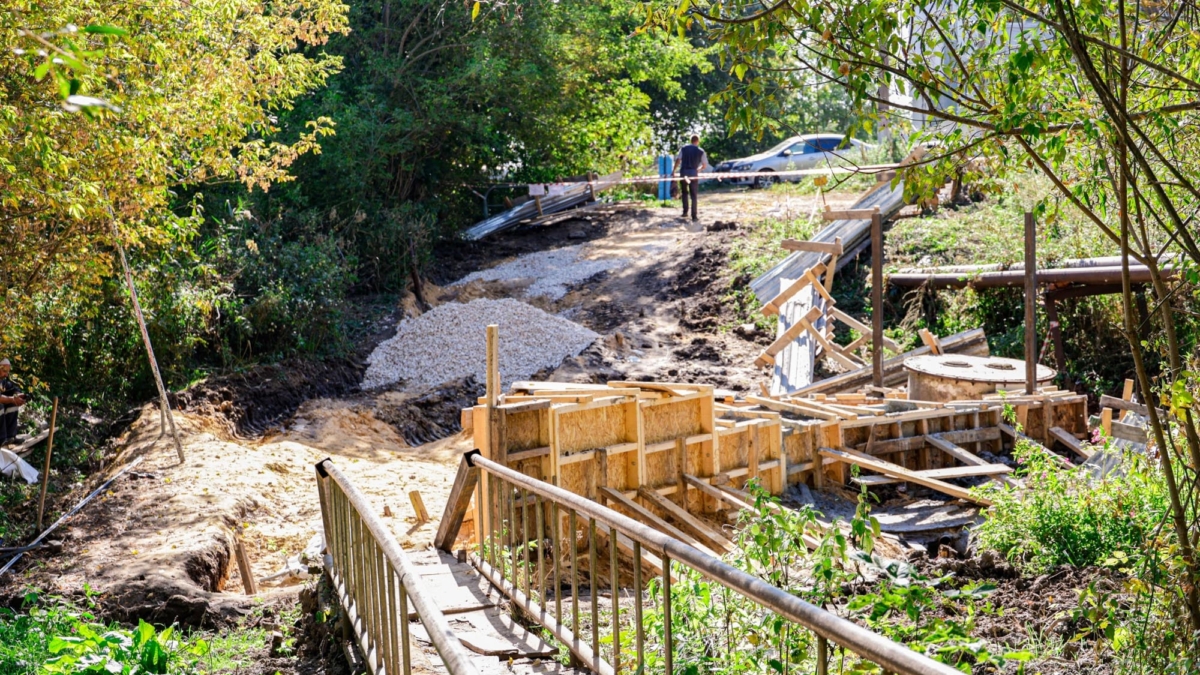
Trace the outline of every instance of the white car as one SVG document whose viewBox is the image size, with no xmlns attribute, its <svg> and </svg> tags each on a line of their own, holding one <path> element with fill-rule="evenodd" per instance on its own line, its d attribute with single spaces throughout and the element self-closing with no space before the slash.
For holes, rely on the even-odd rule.
<svg viewBox="0 0 1200 675">
<path fill-rule="evenodd" d="M 810 169 L 839 164 L 848 159 L 862 163 L 865 151 L 874 147 L 857 139 L 850 139 L 847 147 L 839 149 L 845 137 L 838 134 L 811 134 L 789 138 L 769 150 L 749 157 L 721 162 L 714 168 L 717 173 L 736 172 L 772 173 L 790 170 Z M 778 177 L 768 176 L 726 179 L 736 185 L 750 184 L 759 187 L 783 180 L 800 181 L 803 176 L 790 176 Z"/>
</svg>

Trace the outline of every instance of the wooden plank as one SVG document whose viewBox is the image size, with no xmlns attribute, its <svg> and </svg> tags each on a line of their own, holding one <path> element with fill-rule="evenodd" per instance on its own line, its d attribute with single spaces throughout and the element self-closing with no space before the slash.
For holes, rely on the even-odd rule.
<svg viewBox="0 0 1200 675">
<path fill-rule="evenodd" d="M 989 506 L 993 504 L 990 500 L 973 494 L 967 490 L 951 484 L 935 479 L 927 478 L 919 474 L 889 462 L 848 453 L 830 448 L 821 448 L 818 453 L 824 457 L 828 457 L 849 464 L 897 478 L 939 491 L 954 497 Z"/>
<path fill-rule="evenodd" d="M 524 460 L 547 456 L 550 454 L 551 448 L 548 446 L 542 446 L 531 448 L 524 450 L 514 451 L 509 453 L 509 463 L 515 463 Z"/>
<path fill-rule="evenodd" d="M 869 219 L 881 212 L 877 206 L 870 209 L 859 209 L 833 210 L 827 205 L 825 211 L 821 214 L 826 221 L 863 220 Z"/>
<path fill-rule="evenodd" d="M 825 265 L 822 263 L 806 271 L 797 279 L 786 287 L 777 295 L 760 308 L 760 313 L 766 316 L 778 314 L 781 307 L 799 292 L 811 284 L 815 283 L 820 274 L 825 272 Z"/>
<path fill-rule="evenodd" d="M 813 327 L 811 323 L 807 323 L 806 327 L 811 333 L 816 343 L 825 350 L 828 356 L 832 358 L 845 368 L 853 370 L 864 366 L 863 362 L 851 357 L 843 351 L 842 347 L 831 342 L 817 329 Z"/>
<path fill-rule="evenodd" d="M 674 502 L 670 501 L 654 491 L 644 487 L 639 489 L 638 494 L 649 503 L 665 512 L 693 535 L 723 553 L 733 550 L 735 546 L 730 540 Z"/>
<path fill-rule="evenodd" d="M 452 488 L 437 532 L 434 539 L 435 547 L 446 552 L 450 552 L 457 537 L 473 496 L 480 472 L 478 468 L 470 465 L 468 459 L 465 455 L 460 462 Z"/>
<path fill-rule="evenodd" d="M 1011 468 L 1003 464 L 985 464 L 976 466 L 962 466 L 918 471 L 914 473 L 924 477 L 938 479 L 1001 475 L 1011 472 Z M 861 476 L 852 480 L 862 485 L 871 486 L 907 482 L 900 479 L 887 476 Z"/>
<path fill-rule="evenodd" d="M 1125 379 L 1123 387 L 1122 400 L 1127 401 L 1132 401 L 1132 397 L 1134 388 L 1134 381 L 1131 379 Z"/>
<path fill-rule="evenodd" d="M 1049 433 L 1052 437 L 1062 443 L 1079 456 L 1085 460 L 1090 459 L 1094 452 L 1084 446 L 1084 444 L 1072 434 L 1061 427 L 1054 426 L 1050 428 Z"/>
<path fill-rule="evenodd" d="M 943 352 L 940 340 L 932 332 L 925 328 L 921 328 L 918 332 L 924 345 L 928 346 L 934 355 L 941 355 Z"/>
<path fill-rule="evenodd" d="M 509 414 L 514 414 L 549 409 L 553 403 L 548 400 L 534 400 L 530 401 L 524 401 L 513 403 L 502 403 L 498 408 Z"/>
<path fill-rule="evenodd" d="M 632 517 L 668 535 L 695 547 L 711 555 L 712 551 L 700 541 L 666 521 L 654 513 L 637 503 L 620 492 L 608 487 L 604 487 L 599 490 L 604 497 L 612 501 L 629 512 Z"/>
<path fill-rule="evenodd" d="M 1112 408 L 1104 407 L 1101 412 L 1101 427 L 1106 435 L 1112 436 L 1113 412 Z"/>
<path fill-rule="evenodd" d="M 822 253 L 834 256 L 840 256 L 845 252 L 839 236 L 833 243 L 790 239 L 786 239 L 781 242 L 781 247 L 786 250 L 794 252 L 798 251 Z"/>
<path fill-rule="evenodd" d="M 747 400 L 770 410 L 789 413 L 827 421 L 836 421 L 844 418 L 841 414 L 793 404 L 764 397 L 748 395 Z"/>
<path fill-rule="evenodd" d="M 250 560 L 240 535 L 235 533 L 235 555 L 244 592 L 247 595 L 257 595 L 258 591 Z"/>
<path fill-rule="evenodd" d="M 1111 435 L 1113 439 L 1123 440 L 1144 445 L 1148 444 L 1149 440 L 1146 430 L 1139 426 L 1120 422 L 1114 420 L 1111 424 Z"/>
<path fill-rule="evenodd" d="M 851 328 L 860 332 L 862 336 L 854 342 L 861 342 L 865 343 L 871 339 L 872 328 L 855 319 L 841 310 L 835 307 L 831 309 L 830 314 L 834 319 L 839 321 Z M 900 353 L 900 345 L 893 340 L 885 336 L 883 340 L 885 347 L 895 352 Z"/>
<path fill-rule="evenodd" d="M 1149 417 L 1149 411 L 1147 406 L 1107 395 L 1102 395 L 1100 401 L 1101 408 L 1111 408 L 1116 410 L 1131 411 L 1144 417 Z M 1158 409 L 1160 417 L 1167 417 L 1166 412 L 1161 409 Z"/>
</svg>

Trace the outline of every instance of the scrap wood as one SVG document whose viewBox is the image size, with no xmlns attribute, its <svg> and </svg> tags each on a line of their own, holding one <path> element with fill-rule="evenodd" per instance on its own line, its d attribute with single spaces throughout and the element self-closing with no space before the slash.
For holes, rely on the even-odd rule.
<svg viewBox="0 0 1200 675">
<path fill-rule="evenodd" d="M 803 289 L 816 282 L 817 277 L 826 272 L 826 265 L 822 262 L 803 272 L 800 277 L 793 281 L 777 295 L 760 308 L 760 312 L 765 316 L 777 315 L 781 307 Z"/>
<path fill-rule="evenodd" d="M 597 489 L 604 498 L 625 510 L 630 517 L 694 547 L 710 555 L 716 555 L 705 544 L 661 518 L 656 514 L 627 497 L 620 492 L 608 487 L 601 487 Z"/>
<path fill-rule="evenodd" d="M 866 367 L 815 382 L 799 388 L 793 394 L 803 393 L 834 392 L 855 390 L 872 382 L 872 368 Z M 986 356 L 989 352 L 985 332 L 981 329 L 972 329 L 942 339 L 943 350 L 948 353 L 957 353 Z M 903 384 L 907 379 L 907 373 L 903 368 L 904 361 L 912 357 L 932 353 L 928 347 L 922 347 L 884 360 L 885 385 L 893 386 Z"/>
<path fill-rule="evenodd" d="M 948 440 L 940 434 L 930 434 L 923 437 L 927 443 L 932 446 L 969 466 L 979 467 L 990 464 L 976 455 Z M 1005 475 L 991 478 L 993 480 L 1012 487 L 1020 487 L 1019 483 Z M 956 438 L 962 438 L 962 434 L 957 434 Z"/>
<path fill-rule="evenodd" d="M 935 479 L 986 476 L 991 477 L 1011 472 L 1011 468 L 1003 464 L 981 464 L 983 465 L 953 467 L 918 471 L 913 473 L 921 476 Z M 860 484 L 872 486 L 905 482 L 901 479 L 887 476 L 862 476 L 851 479 Z"/>
<path fill-rule="evenodd" d="M 840 256 L 844 251 L 842 241 L 840 237 L 836 237 L 833 242 L 824 242 L 803 240 L 785 239 L 781 242 L 781 247 L 786 250 L 795 252 L 796 251 L 815 252 L 835 256 Z"/>
<path fill-rule="evenodd" d="M 734 550 L 735 546 L 731 541 L 682 507 L 667 499 L 653 490 L 642 487 L 638 491 L 639 496 L 672 517 L 695 536 L 707 542 L 713 547 L 724 553 Z"/>
<path fill-rule="evenodd" d="M 1001 423 L 996 426 L 1002 432 L 1015 440 L 1021 440 L 1031 444 L 1041 449 L 1062 466 L 1069 468 L 1070 464 L 1066 459 L 1051 451 L 1039 442 L 1020 432 L 1007 423 Z"/>
<path fill-rule="evenodd" d="M 783 401 L 757 396 L 749 395 L 746 400 L 771 410 L 782 413 L 788 413 L 828 421 L 836 421 L 842 419 L 847 415 L 831 411 L 827 411 L 812 405 L 800 404 L 799 402 Z"/>
<path fill-rule="evenodd" d="M 769 346 L 762 352 L 755 362 L 756 367 L 767 367 L 776 355 L 806 331 L 810 330 L 817 333 L 810 322 L 814 321 L 822 315 L 821 309 L 813 306 L 806 315 L 798 319 L 794 325 L 781 335 Z"/>
<path fill-rule="evenodd" d="M 1049 432 L 1050 436 L 1056 439 L 1085 460 L 1090 459 L 1095 452 L 1087 447 L 1077 438 L 1072 434 L 1061 427 L 1056 426 L 1050 428 Z"/>
<path fill-rule="evenodd" d="M 926 328 L 922 328 L 918 331 L 923 343 L 931 349 L 933 354 L 940 355 L 943 353 L 941 343 L 937 336 Z"/>
<path fill-rule="evenodd" d="M 755 512 L 755 507 L 750 503 L 720 486 L 713 486 L 703 479 L 687 474 L 684 478 L 688 483 L 710 497 L 726 503 L 740 510 Z M 815 550 L 820 547 L 820 542 L 810 535 L 802 533 L 802 538 L 808 548 Z M 768 502 L 768 508 L 777 512 L 784 508 L 772 502 Z"/>
<path fill-rule="evenodd" d="M 819 452 L 821 456 L 833 459 L 920 485 L 939 491 L 954 497 L 988 506 L 992 506 L 992 501 L 984 497 L 972 494 L 969 490 L 935 479 L 926 477 L 895 464 L 866 456 L 856 452 L 844 450 L 835 450 L 831 448 L 820 448 Z"/>
<path fill-rule="evenodd" d="M 852 344 L 860 342 L 869 342 L 871 339 L 872 328 L 855 319 L 851 316 L 843 311 L 834 307 L 830 313 L 833 318 L 861 333 L 861 337 Z M 883 340 L 885 347 L 897 353 L 900 353 L 900 345 L 893 340 L 885 336 Z"/>
</svg>

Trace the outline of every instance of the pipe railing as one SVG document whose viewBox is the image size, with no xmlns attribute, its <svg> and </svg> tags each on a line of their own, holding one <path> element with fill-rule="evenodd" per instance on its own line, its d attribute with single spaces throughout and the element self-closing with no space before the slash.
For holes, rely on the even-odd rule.
<svg viewBox="0 0 1200 675">
<path fill-rule="evenodd" d="M 316 464 L 317 482 L 327 549 L 325 565 L 369 671 L 375 675 L 410 675 L 412 669 L 409 630 L 410 603 L 450 675 L 479 675 L 479 671 L 470 661 L 468 653 L 450 628 L 443 614 L 422 589 L 422 580 L 395 538 L 360 491 L 328 458 Z"/>
<path fill-rule="evenodd" d="M 673 645 L 671 614 L 672 563 L 682 565 L 816 634 L 816 675 L 828 675 L 829 641 L 897 675 L 954 675 L 961 672 L 790 594 L 701 551 L 589 499 L 505 467 L 474 451 L 465 455 L 462 461 L 483 471 L 475 488 L 475 533 L 481 548 L 471 559 L 481 572 L 529 616 L 556 636 L 578 661 L 600 675 L 644 672 L 643 567 L 647 564 L 657 567 L 653 574 L 661 576 L 664 645 Z M 632 558 L 634 654 L 631 659 L 621 650 L 618 548 Z M 610 639 L 600 640 L 597 534 L 609 541 Z M 591 614 L 586 629 L 580 618 L 579 585 L 580 527 L 585 539 Z M 563 616 L 563 575 L 561 557 L 570 555 L 570 617 Z M 548 534 L 553 569 L 547 571 L 541 544 Z M 667 674 L 673 673 L 671 649 L 662 652 Z M 546 609 L 548 574 L 553 596 L 553 611 Z M 611 654 L 602 654 L 602 643 L 611 648 Z M 559 541 L 570 536 L 563 551 Z M 566 520 L 566 535 L 561 530 L 562 520 Z M 530 535 L 531 516 L 535 533 Z M 553 526 L 545 529 L 546 518 Z"/>
</svg>

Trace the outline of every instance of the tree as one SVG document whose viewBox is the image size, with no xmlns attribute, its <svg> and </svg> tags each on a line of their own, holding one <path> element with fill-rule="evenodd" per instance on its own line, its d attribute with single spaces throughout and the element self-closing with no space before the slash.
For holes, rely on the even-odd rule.
<svg viewBox="0 0 1200 675">
<path fill-rule="evenodd" d="M 861 128 L 874 129 L 887 119 L 897 128 L 915 115 L 928 121 L 913 130 L 912 141 L 940 144 L 921 169 L 907 172 L 906 189 L 928 189 L 960 171 L 1002 179 L 1006 171 L 1033 167 L 1050 178 L 1064 197 L 1120 247 L 1124 255 L 1150 267 L 1156 300 L 1154 313 L 1166 366 L 1156 380 L 1147 365 L 1135 322 L 1128 275 L 1124 284 L 1125 331 L 1136 366 L 1139 389 L 1171 411 L 1170 421 L 1151 410 L 1152 435 L 1162 452 L 1162 469 L 1172 496 L 1171 514 L 1183 581 L 1162 589 L 1180 593 L 1193 631 L 1200 631 L 1200 573 L 1195 550 L 1200 534 L 1195 509 L 1200 446 L 1194 414 L 1198 383 L 1184 358 L 1196 353 L 1196 331 L 1179 329 L 1180 312 L 1195 290 L 1200 254 L 1193 217 L 1200 194 L 1200 164 L 1196 163 L 1197 112 L 1200 108 L 1200 8 L 1194 0 L 1159 1 L 1091 0 L 1083 3 L 1060 0 L 783 0 L 766 4 L 744 0 L 687 0 L 660 5 L 654 22 L 669 26 L 700 24 L 720 44 L 733 71 L 748 82 L 743 95 L 728 100 L 750 124 L 764 92 L 783 87 L 800 73 L 841 86 L 852 95 Z M 1174 280 L 1163 273 L 1164 254 L 1182 254 Z M 880 91 L 901 91 L 912 101 L 885 100 Z M 1037 214 L 1045 220 L 1055 216 L 1042 205 Z"/>
<path fill-rule="evenodd" d="M 329 120 L 315 119 L 288 143 L 277 141 L 278 115 L 302 94 L 322 84 L 340 65 L 338 58 L 317 51 L 331 34 L 346 31 L 345 6 L 334 0 L 287 0 L 275 3 L 182 3 L 169 1 L 59 2 L 19 2 L 0 7 L 0 79 L 0 136 L 0 222 L 6 247 L 0 280 L 7 307 L 0 319 L 0 344 L 24 356 L 46 351 L 75 327 L 105 320 L 105 285 L 115 279 L 111 224 L 115 218 L 126 243 L 136 249 L 173 250 L 193 234 L 201 215 L 177 200 L 177 190 L 234 179 L 260 189 L 288 179 L 287 168 L 302 154 L 318 150 L 317 139 L 332 130 Z"/>
</svg>

